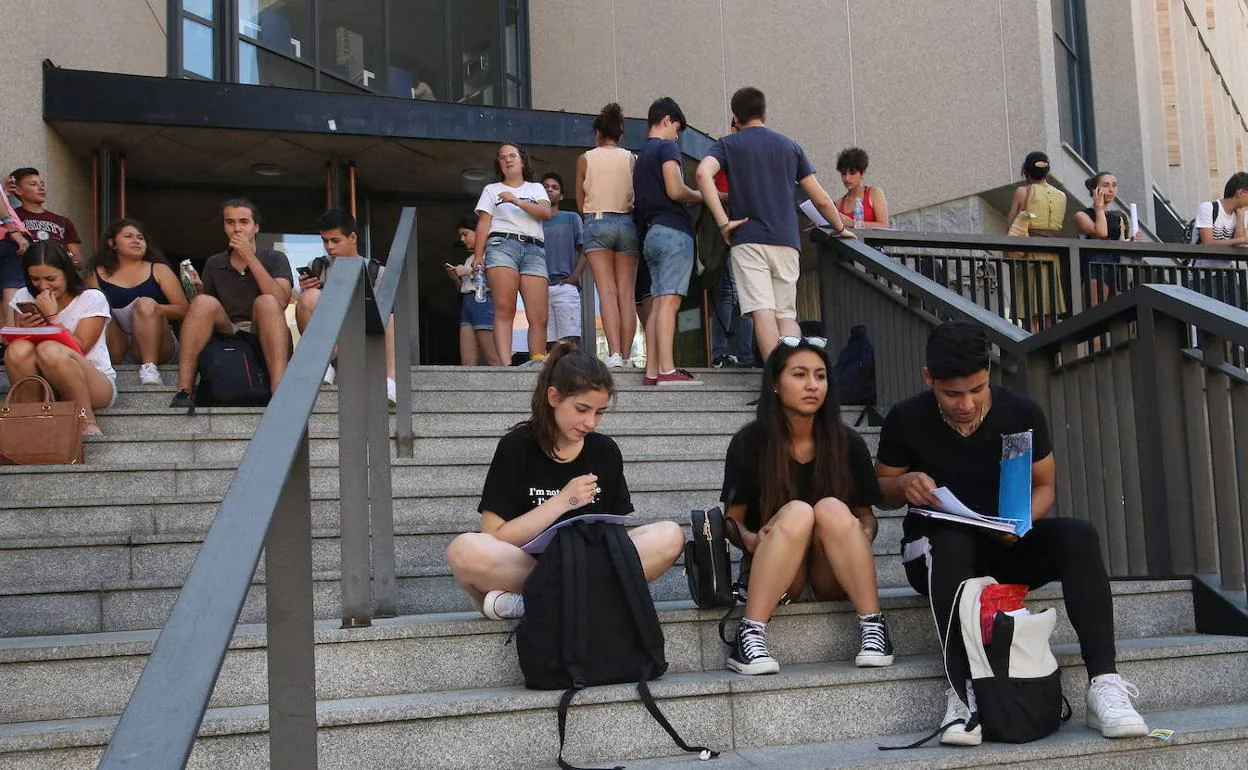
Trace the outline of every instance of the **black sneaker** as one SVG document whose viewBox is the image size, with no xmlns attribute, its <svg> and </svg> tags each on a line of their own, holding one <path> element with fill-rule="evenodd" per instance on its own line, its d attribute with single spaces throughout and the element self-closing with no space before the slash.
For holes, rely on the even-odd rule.
<svg viewBox="0 0 1248 770">
<path fill-rule="evenodd" d="M 752 675 L 773 674 L 779 672 L 779 664 L 770 654 L 766 642 L 764 630 L 743 622 L 738 627 L 736 643 L 727 661 L 727 667 L 731 670 L 744 675 Z"/>
<path fill-rule="evenodd" d="M 737 362 L 735 357 L 730 355 L 724 355 L 715 358 L 712 362 L 712 367 L 717 369 L 724 368 L 731 368 L 737 366 Z"/>
<path fill-rule="evenodd" d="M 881 612 L 860 621 L 860 650 L 855 659 L 857 667 L 879 667 L 891 665 L 894 661 L 894 650 L 890 640 L 884 616 Z"/>
<path fill-rule="evenodd" d="M 190 390 L 185 388 L 178 391 L 172 399 L 170 403 L 170 408 L 191 408 L 194 404 L 194 400 Z"/>
</svg>

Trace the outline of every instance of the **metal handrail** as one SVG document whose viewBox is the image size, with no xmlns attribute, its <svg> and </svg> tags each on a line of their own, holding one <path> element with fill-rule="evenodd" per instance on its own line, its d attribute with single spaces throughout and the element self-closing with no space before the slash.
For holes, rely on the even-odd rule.
<svg viewBox="0 0 1248 770">
<path fill-rule="evenodd" d="M 1204 258 L 1238 260 L 1248 260 L 1248 249 L 1232 246 L 1211 246 L 1187 244 L 1138 242 L 1075 238 L 1037 238 L 1010 236 L 1002 234 L 956 234 L 937 232 L 864 229 L 853 231 L 863 243 L 895 246 L 1016 251 L 1079 251 L 1106 252 L 1143 257 Z"/>
</svg>

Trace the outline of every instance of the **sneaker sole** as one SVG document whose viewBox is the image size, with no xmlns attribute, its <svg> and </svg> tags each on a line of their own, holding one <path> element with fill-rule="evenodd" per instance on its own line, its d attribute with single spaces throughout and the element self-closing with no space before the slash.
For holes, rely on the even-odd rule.
<svg viewBox="0 0 1248 770">
<path fill-rule="evenodd" d="M 857 667 L 883 667 L 892 665 L 894 662 L 894 655 L 865 654 L 859 654 L 855 659 L 855 663 Z"/>
<path fill-rule="evenodd" d="M 728 669 L 740 674 L 749 676 L 775 674 L 779 672 L 779 663 L 774 661 L 749 664 L 745 664 L 729 657 L 727 664 Z"/>
<path fill-rule="evenodd" d="M 1089 712 L 1086 719 L 1086 723 L 1089 728 L 1098 731 L 1106 738 L 1118 738 L 1141 737 L 1148 735 L 1149 729 L 1143 722 L 1111 726 L 1102 726 L 1099 721 Z"/>
<path fill-rule="evenodd" d="M 977 746 L 982 744 L 983 740 L 982 733 L 982 729 L 978 728 L 973 732 L 969 732 L 961 731 L 955 732 L 948 730 L 940 736 L 940 743 L 944 745 L 967 746 Z"/>
</svg>

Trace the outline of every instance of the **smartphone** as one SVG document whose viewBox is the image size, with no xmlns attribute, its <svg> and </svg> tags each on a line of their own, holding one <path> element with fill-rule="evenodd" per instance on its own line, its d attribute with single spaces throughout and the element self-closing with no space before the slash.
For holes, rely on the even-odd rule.
<svg viewBox="0 0 1248 770">
<path fill-rule="evenodd" d="M 25 314 L 33 314 L 43 316 L 36 303 L 32 302 L 20 302 L 16 304 L 20 311 Z"/>
<path fill-rule="evenodd" d="M 312 277 L 312 273 L 310 269 L 306 267 L 298 267 L 297 271 L 301 277 L 306 278 Z"/>
</svg>

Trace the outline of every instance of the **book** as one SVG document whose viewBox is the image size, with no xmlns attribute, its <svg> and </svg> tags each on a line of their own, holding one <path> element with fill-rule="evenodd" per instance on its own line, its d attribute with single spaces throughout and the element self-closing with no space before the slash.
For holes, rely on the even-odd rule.
<svg viewBox="0 0 1248 770">
<path fill-rule="evenodd" d="M 6 343 L 24 339 L 29 339 L 37 343 L 45 341 L 54 341 L 64 345 L 78 353 L 84 354 L 76 338 L 67 329 L 57 326 L 21 327 L 5 327 L 0 328 L 0 336 Z"/>
<path fill-rule="evenodd" d="M 532 555 L 538 555 L 543 553 L 553 539 L 556 532 L 563 527 L 579 522 L 600 522 L 620 524 L 626 523 L 629 519 L 628 515 L 605 514 L 585 514 L 567 519 L 558 522 L 543 531 L 521 547 L 523 551 Z"/>
<path fill-rule="evenodd" d="M 1002 455 L 998 497 L 998 516 L 988 516 L 975 512 L 963 503 L 946 487 L 939 487 L 933 492 L 939 504 L 924 506 L 910 506 L 911 511 L 929 518 L 952 522 L 1022 537 L 1032 528 L 1031 485 L 1033 432 L 1025 432 L 1002 436 Z"/>
</svg>

